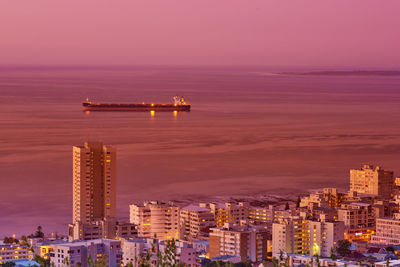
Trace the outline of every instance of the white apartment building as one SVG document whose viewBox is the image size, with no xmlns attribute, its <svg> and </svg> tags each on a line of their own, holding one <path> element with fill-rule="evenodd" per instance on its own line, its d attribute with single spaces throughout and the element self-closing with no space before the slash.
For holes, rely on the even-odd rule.
<svg viewBox="0 0 400 267">
<path fill-rule="evenodd" d="M 116 238 L 119 239 L 123 238 L 126 239 L 130 238 L 134 238 L 138 236 L 138 233 L 136 225 L 129 222 L 117 221 L 115 227 Z"/>
<path fill-rule="evenodd" d="M 312 220 L 306 220 L 297 216 L 282 219 L 278 222 L 273 224 L 272 231 L 272 253 L 274 254 L 282 252 L 308 255 L 312 256 L 317 254 L 323 257 L 329 257 L 331 249 L 335 247 L 338 241 L 344 239 L 344 229 L 345 231 L 344 223 L 339 221 L 326 221 L 323 216 L 320 220 L 316 221 Z"/>
<path fill-rule="evenodd" d="M 251 260 L 252 262 L 265 260 L 267 256 L 269 233 L 263 227 L 249 226 L 247 225 L 239 226 L 227 223 L 222 227 L 211 228 L 209 248 L 209 254 L 210 258 L 214 258 L 226 255 L 233 255 L 240 256 L 242 261 Z"/>
<path fill-rule="evenodd" d="M 161 240 L 172 239 L 179 239 L 180 208 L 176 206 L 171 203 L 165 203 L 154 201 L 151 202 L 146 202 L 142 205 L 130 205 L 130 223 L 137 224 L 138 235 L 139 237 L 148 238 L 154 238 L 156 235 L 156 238 Z"/>
<path fill-rule="evenodd" d="M 140 255 L 145 255 L 149 254 L 151 258 L 151 262 L 154 262 L 158 260 L 156 254 L 157 250 L 163 254 L 167 246 L 167 241 L 163 241 L 155 240 L 151 238 L 134 238 L 136 239 L 126 240 L 122 241 L 123 260 L 122 262 L 124 266 L 125 266 L 131 262 L 133 266 L 137 267 L 141 264 L 136 261 L 140 259 Z M 183 241 L 176 241 L 175 245 L 176 247 L 176 261 L 185 264 L 185 266 L 192 267 L 200 266 L 200 263 L 198 255 L 199 253 L 194 249 L 193 245 Z"/>
<path fill-rule="evenodd" d="M 338 220 L 345 223 L 346 228 L 354 229 L 373 228 L 375 227 L 375 211 L 370 203 L 356 202 L 346 203 L 342 204 L 341 208 L 338 209 Z"/>
<path fill-rule="evenodd" d="M 274 206 L 270 205 L 266 207 L 249 206 L 249 213 L 248 211 L 249 222 L 252 224 L 263 224 L 272 225 L 275 216 L 274 215 L 275 210 Z"/>
<path fill-rule="evenodd" d="M 249 223 L 257 225 L 266 225 L 269 227 L 267 228 L 272 228 L 272 223 L 279 219 L 289 217 L 287 216 L 292 216 L 297 214 L 297 210 L 282 210 L 277 208 L 272 205 L 270 205 L 267 207 L 248 206 L 248 217 Z"/>
<path fill-rule="evenodd" d="M 115 267 L 120 266 L 122 261 L 122 257 L 121 242 L 116 240 L 98 239 L 86 241 L 70 242 L 59 244 L 51 245 L 50 260 L 51 264 L 57 267 L 63 267 L 70 266 L 74 267 L 77 266 L 88 267 L 88 261 L 89 255 L 93 262 L 94 261 L 99 260 L 97 261 L 105 260 L 106 265 L 110 267 Z"/>
<path fill-rule="evenodd" d="M 74 146 L 73 149 L 73 210 L 73 220 L 69 227 L 69 241 L 86 239 L 96 231 L 96 224 L 102 228 L 100 236 L 94 234 L 94 238 L 115 238 L 114 226 L 110 224 L 116 220 L 116 148 L 104 145 L 100 142 L 85 142 L 83 146 Z M 84 229 L 88 229 L 91 233 L 86 234 Z"/>
<path fill-rule="evenodd" d="M 180 235 L 181 239 L 189 240 L 204 239 L 208 239 L 207 230 L 211 227 L 215 226 L 215 219 L 213 214 L 210 209 L 194 205 L 189 205 L 180 209 Z"/>
<path fill-rule="evenodd" d="M 175 244 L 176 247 L 177 261 L 183 263 L 185 266 L 190 267 L 196 267 L 202 265 L 198 256 L 199 254 L 195 249 L 192 244 L 189 243 L 184 241 L 176 241 Z M 160 241 L 159 244 L 159 249 L 161 253 L 165 253 L 164 252 L 167 246 L 167 242 L 165 241 Z"/>
<path fill-rule="evenodd" d="M 218 203 L 200 203 L 200 207 L 207 208 L 211 210 L 215 217 L 215 222 L 217 227 L 222 227 L 226 223 L 240 224 L 242 220 L 248 222 L 249 211 L 249 207 L 248 203 L 242 202 L 236 203 L 228 202 L 224 204 Z"/>
<path fill-rule="evenodd" d="M 400 245 L 400 214 L 396 214 L 394 218 L 377 218 L 376 221 L 376 234 L 371 237 L 371 242 L 373 243 L 382 244 L 387 246 L 392 245 Z"/>
<path fill-rule="evenodd" d="M 151 250 L 152 246 L 157 246 L 157 244 L 154 244 L 154 240 L 149 238 L 150 239 L 142 238 L 133 238 L 135 239 L 125 240 L 121 241 L 121 245 L 123 256 L 122 262 L 124 266 L 126 266 L 130 263 L 132 263 L 134 267 L 135 266 L 139 266 L 135 259 L 139 259 L 141 254 L 144 254 L 148 252 L 151 253 Z"/>
<path fill-rule="evenodd" d="M 25 245 L 17 244 L 0 244 L 0 264 L 12 261 L 24 259 L 31 259 L 32 257 L 32 252 L 31 252 L 29 247 Z"/>
<path fill-rule="evenodd" d="M 393 171 L 384 171 L 380 166 L 375 167 L 371 165 L 364 165 L 364 167 L 360 169 L 354 169 L 350 170 L 350 190 L 355 191 L 359 193 L 375 195 L 376 196 L 387 199 L 390 199 L 394 188 L 394 180 Z"/>
</svg>

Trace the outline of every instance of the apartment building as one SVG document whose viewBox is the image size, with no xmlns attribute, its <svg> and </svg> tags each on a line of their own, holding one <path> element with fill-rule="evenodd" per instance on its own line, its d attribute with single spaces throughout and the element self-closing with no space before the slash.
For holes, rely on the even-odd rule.
<svg viewBox="0 0 400 267">
<path fill-rule="evenodd" d="M 392 245 L 400 245 L 400 214 L 395 214 L 395 216 L 391 218 L 377 218 L 376 221 L 376 234 L 371 236 L 371 242 L 373 243 L 382 244 L 387 246 Z"/>
<path fill-rule="evenodd" d="M 168 245 L 166 241 L 155 240 L 151 238 L 134 238 L 136 239 L 126 240 L 122 241 L 123 261 L 122 259 L 123 266 L 128 266 L 126 265 L 131 264 L 136 267 L 140 266 L 140 255 L 150 255 L 150 260 L 152 267 L 157 265 L 153 263 L 158 261 L 157 252 L 159 252 L 165 255 L 165 251 Z M 200 261 L 198 255 L 199 254 L 195 249 L 192 244 L 182 241 L 175 241 L 176 253 L 176 263 L 180 262 L 189 267 L 193 267 L 200 266 Z"/>
<path fill-rule="evenodd" d="M 210 209 L 194 205 L 189 205 L 180 209 L 180 235 L 181 239 L 188 240 L 208 239 L 209 228 L 215 226 L 215 219 L 213 214 Z"/>
<path fill-rule="evenodd" d="M 344 239 L 344 231 L 345 227 L 343 222 L 335 221 L 327 221 L 323 216 L 318 220 L 307 220 L 298 216 L 295 216 L 282 219 L 278 222 L 273 224 L 272 231 L 272 253 L 274 254 L 282 252 L 298 254 L 311 255 L 309 256 L 318 255 L 325 257 L 330 256 L 331 249 L 335 247 L 338 241 Z"/>
<path fill-rule="evenodd" d="M 134 238 L 138 236 L 137 226 L 135 224 L 128 222 L 121 221 L 117 221 L 115 227 L 116 238 L 119 239 L 123 239 Z"/>
<path fill-rule="evenodd" d="M 29 247 L 25 245 L 19 244 L 0 244 L 0 264 L 1 264 L 12 261 L 24 259 L 31 259 L 32 257 L 32 252 L 31 252 Z"/>
<path fill-rule="evenodd" d="M 375 225 L 376 215 L 372 203 L 356 202 L 351 203 L 343 203 L 341 207 L 338 210 L 338 220 L 344 222 L 346 229 L 345 234 L 345 238 L 351 242 L 356 241 L 370 241 L 371 236 L 375 231 Z"/>
<path fill-rule="evenodd" d="M 69 241 L 86 239 L 89 235 L 84 232 L 85 229 L 92 231 L 97 227 L 93 225 L 102 225 L 102 234 L 101 238 L 115 238 L 114 227 L 111 223 L 115 223 L 116 215 L 116 151 L 114 147 L 104 145 L 100 142 L 85 142 L 83 146 L 73 146 L 73 220 L 69 227 Z M 106 220 L 106 223 L 99 223 Z M 94 238 L 99 238 L 96 234 Z"/>
<path fill-rule="evenodd" d="M 93 239 L 95 240 L 82 241 L 51 245 L 50 260 L 51 264 L 57 267 L 64 267 L 69 266 L 76 267 L 80 266 L 85 267 L 89 266 L 88 262 L 90 258 L 93 262 L 98 261 L 104 261 L 106 266 L 113 267 L 121 266 L 122 260 L 121 242 L 116 240 L 98 239 Z"/>
<path fill-rule="evenodd" d="M 180 221 L 180 209 L 172 203 L 166 203 L 155 201 L 149 202 L 144 202 L 143 205 L 130 205 L 130 223 L 137 225 L 138 237 L 149 238 L 154 238 L 156 235 L 156 238 L 161 240 L 172 239 L 178 239 L 180 235 L 179 227 Z"/>
<path fill-rule="evenodd" d="M 338 192 L 336 188 L 324 188 L 322 192 L 318 192 L 311 194 L 308 196 L 301 198 L 300 207 L 306 207 L 315 206 L 325 208 L 334 208 L 339 207 L 342 201 L 345 194 L 341 193 Z"/>
<path fill-rule="evenodd" d="M 213 258 L 226 255 L 233 255 L 240 256 L 242 261 L 251 260 L 252 262 L 265 260 L 267 256 L 269 234 L 266 229 L 260 227 L 245 225 L 240 226 L 227 223 L 222 227 L 212 228 L 210 233 L 209 254 L 210 258 Z"/>
<path fill-rule="evenodd" d="M 231 202 L 228 202 L 224 204 L 218 203 L 201 203 L 199 207 L 207 208 L 211 210 L 215 217 L 215 223 L 217 227 L 222 227 L 226 223 L 240 224 L 242 220 L 248 222 L 249 208 L 249 204 L 244 202 L 235 203 Z"/>
<path fill-rule="evenodd" d="M 393 171 L 387 171 L 378 166 L 374 168 L 374 166 L 370 165 L 364 165 L 364 167 L 360 169 L 354 169 L 350 170 L 350 190 L 360 193 L 374 195 L 378 197 L 386 199 L 390 199 L 394 188 L 394 180 Z"/>
</svg>

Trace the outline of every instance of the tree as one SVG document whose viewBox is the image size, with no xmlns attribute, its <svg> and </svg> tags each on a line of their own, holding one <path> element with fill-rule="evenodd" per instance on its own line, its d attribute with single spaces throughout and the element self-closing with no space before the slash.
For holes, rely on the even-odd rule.
<svg viewBox="0 0 400 267">
<path fill-rule="evenodd" d="M 285 210 L 289 210 L 290 206 L 289 208 L 289 203 L 287 202 L 286 201 Z"/>
<path fill-rule="evenodd" d="M 296 208 L 299 208 L 300 206 L 301 200 L 300 196 L 299 196 L 296 203 Z"/>
<path fill-rule="evenodd" d="M 279 265 L 279 263 L 278 258 L 277 260 L 274 256 L 272 259 L 272 263 L 274 267 L 278 267 Z"/>
<path fill-rule="evenodd" d="M 333 247 L 332 246 L 331 251 L 330 257 L 334 262 L 337 258 L 336 255 L 335 255 Z"/>
<path fill-rule="evenodd" d="M 38 255 L 35 255 L 33 259 L 35 261 L 42 267 L 50 267 L 51 265 L 49 258 L 48 260 Z"/>
<path fill-rule="evenodd" d="M 283 252 L 284 251 L 280 250 L 280 254 L 279 259 L 281 261 L 283 261 Z"/>
<path fill-rule="evenodd" d="M 67 257 L 66 256 L 63 260 L 63 264 L 67 266 L 70 266 L 69 258 Z"/>
<path fill-rule="evenodd" d="M 4 243 L 7 244 L 11 244 L 15 243 L 15 244 L 19 243 L 19 240 L 13 237 L 5 237 L 3 240 Z"/>
<path fill-rule="evenodd" d="M 316 258 L 317 266 L 320 267 L 320 261 L 319 256 L 320 255 L 316 254 Z"/>
<path fill-rule="evenodd" d="M 159 250 L 158 247 L 156 248 L 157 243 L 157 239 L 155 237 L 153 240 L 152 248 L 145 253 L 140 254 L 139 257 L 135 257 L 135 261 L 138 266 L 143 267 L 148 267 L 152 266 L 161 267 L 181 267 L 185 265 L 177 259 L 176 243 L 174 239 L 165 241 L 166 243 L 165 249 L 162 251 Z M 215 262 L 216 266 L 220 267 L 227 265 L 224 263 Z M 151 259 L 153 255 L 153 260 Z M 154 255 L 155 257 L 157 259 L 154 259 Z"/>
<path fill-rule="evenodd" d="M 342 257 L 344 257 L 350 254 L 351 253 L 350 249 L 351 243 L 347 240 L 339 240 L 338 243 L 338 247 L 337 245 L 336 252 Z"/>
<path fill-rule="evenodd" d="M 87 257 L 88 266 L 91 267 L 107 267 L 107 259 L 105 255 L 102 255 L 104 256 L 100 259 L 95 259 L 94 261 L 89 253 L 88 259 Z"/>
<path fill-rule="evenodd" d="M 38 226 L 37 229 L 37 230 L 34 237 L 38 238 L 42 238 L 44 237 L 44 233 L 42 231 L 42 226 Z"/>
</svg>

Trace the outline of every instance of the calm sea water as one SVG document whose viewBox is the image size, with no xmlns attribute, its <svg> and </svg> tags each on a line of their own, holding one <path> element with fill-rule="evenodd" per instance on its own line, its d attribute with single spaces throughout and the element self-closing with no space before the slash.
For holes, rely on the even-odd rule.
<svg viewBox="0 0 400 267">
<path fill-rule="evenodd" d="M 0 69 L 0 236 L 13 234 L 28 234 L 34 231 L 37 225 L 42 225 L 45 232 L 67 233 L 67 224 L 71 221 L 72 183 L 72 145 L 79 145 L 88 140 L 98 140 L 117 147 L 118 199 L 119 217 L 128 218 L 128 205 L 134 201 L 149 199 L 203 198 L 210 195 L 248 195 L 256 193 L 311 189 L 327 186 L 338 186 L 346 190 L 350 168 L 357 168 L 366 163 L 379 164 L 400 174 L 399 158 L 400 140 L 400 77 L 366 76 L 316 76 L 272 75 L 270 70 L 256 69 L 157 68 L 79 69 L 60 68 L 52 69 Z M 183 94 L 192 104 L 192 112 L 176 114 L 156 112 L 154 116 L 147 112 L 107 112 L 84 114 L 80 103 L 87 97 L 93 101 L 106 102 L 170 102 L 174 94 Z"/>
</svg>

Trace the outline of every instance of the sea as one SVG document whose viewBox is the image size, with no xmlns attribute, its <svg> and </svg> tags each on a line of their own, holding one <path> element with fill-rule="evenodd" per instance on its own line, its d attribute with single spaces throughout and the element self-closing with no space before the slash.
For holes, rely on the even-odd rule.
<svg viewBox="0 0 400 267">
<path fill-rule="evenodd" d="M 400 176 L 400 76 L 370 72 L 362 74 L 327 73 L 323 74 L 298 73 L 259 67 L 146 67 L 0 67 L 0 237 L 33 233 L 40 224 L 45 233 L 67 234 L 68 223 L 72 222 L 72 146 L 81 145 L 86 141 L 99 141 L 117 148 L 117 216 L 126 221 L 129 217 L 129 204 L 147 200 L 175 200 L 206 201 L 216 196 L 241 196 L 263 194 L 303 194 L 326 187 L 337 187 L 343 191 L 348 190 L 349 170 L 368 164 L 380 165 Z M 83 112 L 81 103 L 87 98 L 93 102 L 124 103 L 170 103 L 174 95 L 181 95 L 192 104 L 191 112 Z"/>
</svg>

